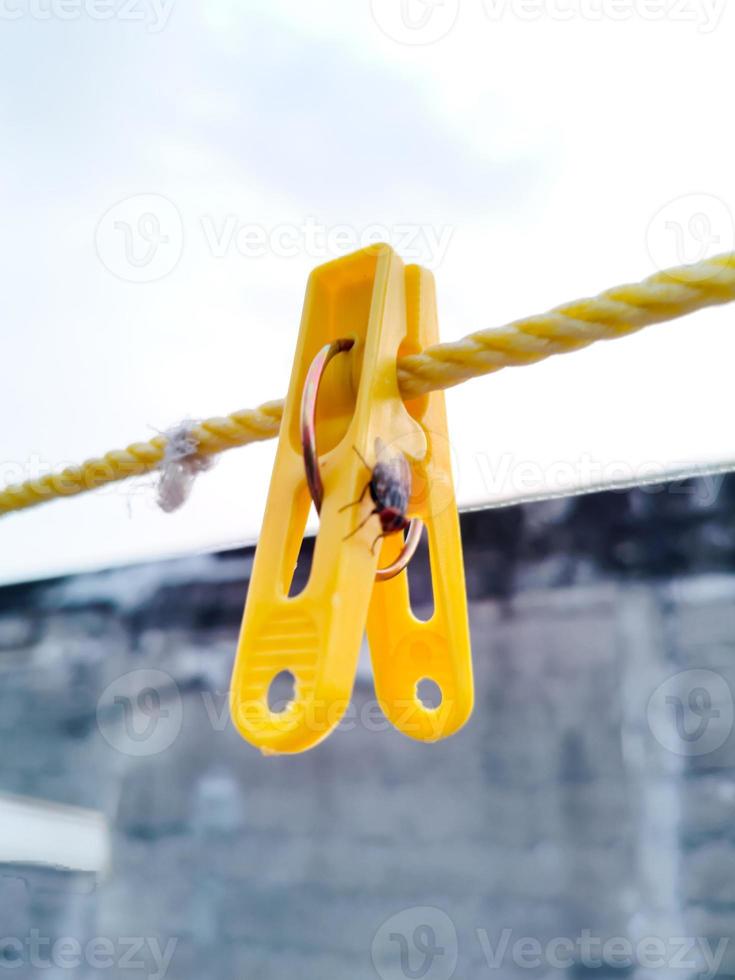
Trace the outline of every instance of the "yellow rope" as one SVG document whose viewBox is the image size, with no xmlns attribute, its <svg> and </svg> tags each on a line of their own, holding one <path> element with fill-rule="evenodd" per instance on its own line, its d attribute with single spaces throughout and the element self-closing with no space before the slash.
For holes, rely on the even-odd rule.
<svg viewBox="0 0 735 980">
<path fill-rule="evenodd" d="M 454 343 L 441 344 L 401 359 L 397 367 L 402 396 L 413 397 L 508 367 L 535 363 L 551 355 L 577 350 L 596 341 L 621 337 L 652 324 L 671 320 L 702 308 L 735 300 L 735 253 L 728 253 L 703 262 L 658 273 L 640 283 L 612 288 L 596 297 L 565 304 L 544 315 L 518 320 L 502 328 L 482 330 Z M 24 509 L 57 497 L 70 496 L 156 469 L 163 459 L 167 437 L 159 435 L 147 442 L 137 443 L 67 469 L 0 490 L 0 514 Z M 232 448 L 277 436 L 283 409 L 282 400 L 268 402 L 256 408 L 237 411 L 226 417 L 207 419 L 190 430 L 201 455 L 213 455 Z"/>
</svg>

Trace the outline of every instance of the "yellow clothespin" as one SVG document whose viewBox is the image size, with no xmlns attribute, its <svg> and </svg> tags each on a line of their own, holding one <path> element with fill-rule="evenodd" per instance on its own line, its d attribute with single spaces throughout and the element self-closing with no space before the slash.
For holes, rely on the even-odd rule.
<svg viewBox="0 0 735 980">
<path fill-rule="evenodd" d="M 316 745 L 338 725 L 350 702 L 361 641 L 367 624 L 377 697 L 386 716 L 399 730 L 416 739 L 434 741 L 458 730 L 472 710 L 473 688 L 459 522 L 452 483 L 443 393 L 437 391 L 404 404 L 397 388 L 397 357 L 438 342 L 433 276 L 426 269 L 405 265 L 387 245 L 371 247 L 317 268 L 310 277 L 262 530 L 254 562 L 231 687 L 231 714 L 242 736 L 265 752 L 296 753 Z M 428 622 L 420 621 L 411 613 L 405 567 L 420 538 L 422 523 L 427 526 L 435 610 Z M 298 596 L 288 596 L 312 498 L 321 514 L 308 584 Z M 268 691 L 274 677 L 286 669 L 295 677 L 294 697 L 281 713 L 268 709 Z M 434 680 L 441 692 L 440 705 L 427 708 L 418 696 L 417 685 L 424 679 Z M 380 550 L 374 547 L 378 534 L 403 525 L 402 491 L 411 483 L 407 513 L 412 519 L 406 540 L 400 531 L 384 534 Z"/>
</svg>

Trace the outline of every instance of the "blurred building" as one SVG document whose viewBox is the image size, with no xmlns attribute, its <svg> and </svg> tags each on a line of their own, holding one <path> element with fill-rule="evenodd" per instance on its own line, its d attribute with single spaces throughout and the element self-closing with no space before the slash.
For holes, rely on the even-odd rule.
<svg viewBox="0 0 735 980">
<path fill-rule="evenodd" d="M 0 836 L 5 806 L 39 807 L 47 830 L 0 852 L 0 962 L 17 978 L 39 975 L 30 955 L 47 957 L 44 976 L 115 977 L 152 977 L 363 978 L 519 976 L 655 976 L 735 975 L 735 759 L 733 724 L 735 625 L 735 480 L 722 480 L 714 492 L 698 482 L 592 495 L 462 516 L 477 691 L 475 714 L 461 734 L 432 746 L 412 742 L 376 720 L 368 668 L 359 670 L 353 717 L 319 747 L 299 757 L 266 759 L 237 736 L 228 719 L 226 693 L 252 558 L 243 550 L 2 588 L 0 598 Z M 79 807 L 80 856 L 57 868 L 41 845 L 74 820 Z M 424 556 L 411 569 L 412 601 L 425 610 L 431 601 Z M 92 859 L 92 839 L 90 813 L 108 829 L 110 858 Z"/>
</svg>

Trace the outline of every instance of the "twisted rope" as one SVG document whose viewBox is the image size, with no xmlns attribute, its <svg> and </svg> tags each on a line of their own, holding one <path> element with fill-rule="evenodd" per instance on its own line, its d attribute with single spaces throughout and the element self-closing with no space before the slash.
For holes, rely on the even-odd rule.
<svg viewBox="0 0 735 980">
<path fill-rule="evenodd" d="M 578 350 L 595 342 L 626 336 L 647 326 L 674 319 L 703 308 L 735 300 L 735 253 L 728 253 L 699 263 L 660 272 L 637 284 L 614 287 L 595 297 L 568 303 L 545 314 L 519 320 L 503 327 L 478 331 L 457 342 L 437 345 L 401 359 L 398 364 L 399 386 L 403 397 L 413 397 L 447 387 L 508 367 L 535 363 L 552 355 Z M 30 507 L 54 498 L 74 495 L 157 469 L 165 456 L 166 436 L 157 436 L 147 442 L 139 442 L 67 469 L 0 490 L 0 515 Z M 284 406 L 282 399 L 201 422 L 189 430 L 200 456 L 209 456 L 240 446 L 277 436 Z"/>
<path fill-rule="evenodd" d="M 653 324 L 677 318 L 702 308 L 732 301 L 735 297 L 735 253 L 728 253 L 694 265 L 685 266 L 658 273 L 639 283 L 614 287 L 595 297 L 567 303 L 543 315 L 518 320 L 504 327 L 476 332 L 456 342 L 441 344 L 401 359 L 397 368 L 402 395 L 409 397 L 444 388 L 508 367 L 535 363 L 552 355 L 575 351 L 600 340 L 616 339 Z"/>
</svg>

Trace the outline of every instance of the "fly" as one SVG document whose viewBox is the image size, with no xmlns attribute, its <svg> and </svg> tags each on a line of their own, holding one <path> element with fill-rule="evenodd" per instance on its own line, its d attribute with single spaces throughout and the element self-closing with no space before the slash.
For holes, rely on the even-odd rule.
<svg viewBox="0 0 735 980">
<path fill-rule="evenodd" d="M 377 461 L 372 469 L 357 448 L 353 447 L 356 453 L 366 468 L 371 471 L 371 476 L 358 499 L 340 508 L 340 512 L 360 504 L 368 491 L 375 506 L 366 517 L 345 539 L 353 536 L 376 514 L 379 518 L 382 532 L 377 535 L 371 546 L 371 553 L 374 553 L 375 546 L 380 539 L 390 534 L 406 529 L 410 522 L 406 515 L 411 493 L 411 471 L 406 457 L 400 450 L 396 450 L 392 455 L 388 455 L 382 440 L 376 439 Z"/>
</svg>

